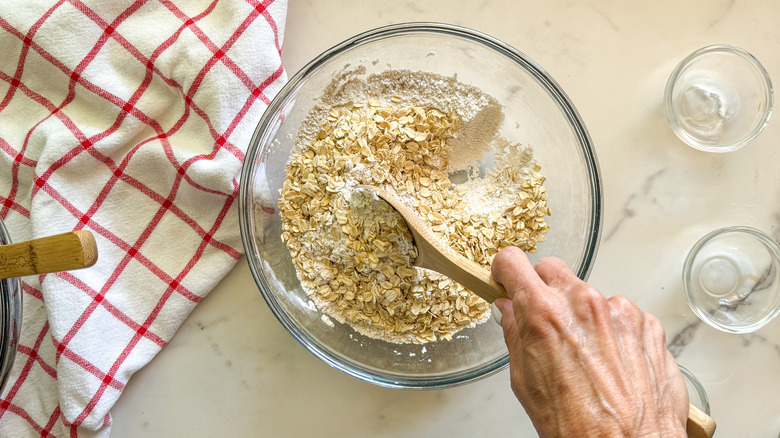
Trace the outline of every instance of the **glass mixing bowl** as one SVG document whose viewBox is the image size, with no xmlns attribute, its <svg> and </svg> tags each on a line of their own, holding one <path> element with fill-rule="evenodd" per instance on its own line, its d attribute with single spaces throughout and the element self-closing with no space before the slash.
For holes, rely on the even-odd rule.
<svg viewBox="0 0 780 438">
<path fill-rule="evenodd" d="M 21 295 L 21 280 L 18 277 L 0 280 L 0 395 L 1 395 L 12 368 L 18 343 L 21 323 L 21 310 L 22 306 Z M 11 240 L 2 220 L 0 220 L 0 245 L 9 244 Z"/>
<path fill-rule="evenodd" d="M 491 320 L 459 332 L 450 341 L 442 340 L 422 345 L 388 343 L 363 336 L 348 326 L 322 317 L 299 284 L 289 252 L 281 240 L 281 221 L 276 207 L 288 160 L 301 122 L 315 105 L 330 81 L 346 68 L 364 67 L 366 76 L 389 69 L 405 69 L 441 74 L 476 87 L 498 99 L 506 116 L 498 134 L 513 142 L 531 145 L 544 174 L 552 213 L 547 220 L 551 228 L 531 260 L 553 255 L 563 259 L 580 278 L 587 278 L 597 250 L 601 228 L 602 202 L 601 182 L 596 157 L 583 122 L 569 99 L 547 72 L 521 52 L 489 36 L 457 26 L 426 23 L 410 23 L 384 27 L 358 35 L 326 51 L 293 76 L 271 103 L 258 124 L 248 150 L 241 178 L 239 201 L 242 240 L 252 274 L 271 311 L 296 340 L 317 357 L 346 374 L 381 386 L 401 388 L 441 388 L 463 384 L 485 377 L 503 369 L 508 365 L 508 355 L 503 339 L 501 327 Z"/>
</svg>

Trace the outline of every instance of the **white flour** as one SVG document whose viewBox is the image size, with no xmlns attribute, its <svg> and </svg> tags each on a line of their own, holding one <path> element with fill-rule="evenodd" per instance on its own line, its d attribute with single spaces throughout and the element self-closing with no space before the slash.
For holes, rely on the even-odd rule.
<svg viewBox="0 0 780 438">
<path fill-rule="evenodd" d="M 448 171 L 453 172 L 475 168 L 480 160 L 492 149 L 492 143 L 496 141 L 499 128 L 504 118 L 501 106 L 495 99 L 476 88 L 459 82 L 455 77 L 447 77 L 425 72 L 414 72 L 407 70 L 389 70 L 379 74 L 361 78 L 365 68 L 359 68 L 354 70 L 348 70 L 336 77 L 326 89 L 318 104 L 309 114 L 300 129 L 297 144 L 306 144 L 316 137 L 320 124 L 332 107 L 349 106 L 354 102 L 364 102 L 374 99 L 382 106 L 415 106 L 435 108 L 445 113 L 453 112 L 463 123 L 461 131 L 450 141 L 451 153 Z"/>
</svg>

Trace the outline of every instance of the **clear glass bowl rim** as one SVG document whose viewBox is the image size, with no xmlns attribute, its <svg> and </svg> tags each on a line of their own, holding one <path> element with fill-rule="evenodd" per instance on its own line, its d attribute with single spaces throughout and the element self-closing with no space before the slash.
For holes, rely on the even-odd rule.
<svg viewBox="0 0 780 438">
<path fill-rule="evenodd" d="M 713 230 L 698 240 L 690 250 L 684 262 L 682 273 L 683 288 L 686 299 L 690 307 L 701 320 L 715 328 L 725 332 L 741 334 L 754 332 L 765 325 L 777 316 L 780 312 L 780 306 L 776 307 L 759 321 L 753 324 L 742 326 L 732 326 L 721 324 L 708 317 L 707 313 L 694 304 L 695 300 L 691 291 L 691 281 L 690 276 L 694 260 L 699 251 L 714 238 L 724 234 L 735 233 L 743 233 L 748 234 L 756 238 L 764 244 L 769 251 L 773 252 L 776 259 L 780 260 L 780 245 L 762 231 L 752 227 L 744 226 L 731 226 Z"/>
<path fill-rule="evenodd" d="M 13 366 L 19 339 L 21 323 L 22 302 L 21 295 L 21 280 L 17 277 L 1 280 L 3 284 L 0 288 L 0 322 L 2 325 L 2 330 L 0 330 L 0 395 L 2 395 L 3 390 Z M 0 218 L 0 245 L 12 243 L 10 236 L 2 220 Z"/>
<path fill-rule="evenodd" d="M 264 299 L 274 315 L 292 337 L 307 350 L 332 367 L 355 378 L 383 387 L 405 389 L 440 389 L 458 386 L 482 379 L 506 369 L 509 363 L 508 353 L 492 361 L 475 368 L 448 375 L 435 377 L 417 377 L 385 375 L 342 361 L 337 352 L 317 343 L 298 330 L 270 292 L 270 286 L 262 274 L 258 261 L 254 257 L 254 242 L 251 213 L 252 200 L 250 196 L 256 168 L 252 165 L 261 151 L 261 139 L 266 130 L 271 126 L 279 111 L 305 79 L 334 57 L 355 47 L 399 35 L 407 35 L 417 33 L 447 35 L 475 42 L 501 54 L 514 61 L 542 85 L 564 114 L 577 138 L 587 169 L 591 190 L 591 197 L 593 213 L 583 263 L 574 273 L 583 280 L 587 280 L 599 246 L 602 226 L 603 204 L 603 192 L 598 161 L 588 132 L 578 112 L 569 98 L 553 78 L 540 66 L 523 53 L 503 42 L 486 34 L 462 26 L 432 22 L 411 22 L 383 26 L 356 35 L 325 51 L 294 74 L 276 95 L 262 115 L 250 141 L 240 179 L 239 200 L 239 219 L 241 236 L 250 271 Z"/>
<path fill-rule="evenodd" d="M 732 152 L 741 148 L 757 137 L 767 125 L 773 111 L 773 88 L 770 76 L 759 60 L 748 51 L 740 47 L 728 44 L 713 44 L 701 48 L 693 52 L 679 62 L 668 78 L 664 95 L 667 120 L 673 131 L 678 138 L 693 148 L 706 152 L 723 153 Z M 706 54 L 723 52 L 736 55 L 744 59 L 754 66 L 764 79 L 766 83 L 766 89 L 765 98 L 767 102 L 763 115 L 763 121 L 756 128 L 741 139 L 731 144 L 726 144 L 716 147 L 711 147 L 699 143 L 686 134 L 684 130 L 673 115 L 672 95 L 676 81 L 681 73 L 694 59 Z"/>
<path fill-rule="evenodd" d="M 702 410 L 705 414 L 710 415 L 710 410 L 711 410 L 708 396 L 702 384 L 694 374 L 689 370 L 683 366 L 678 363 L 678 367 L 685 378 L 690 381 L 696 392 L 702 405 Z"/>
</svg>

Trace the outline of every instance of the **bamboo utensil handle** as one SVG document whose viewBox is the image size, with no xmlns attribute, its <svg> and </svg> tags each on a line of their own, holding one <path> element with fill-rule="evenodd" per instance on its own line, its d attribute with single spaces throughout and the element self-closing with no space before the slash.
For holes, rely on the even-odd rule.
<svg viewBox="0 0 780 438">
<path fill-rule="evenodd" d="M 711 438 L 715 432 L 716 424 L 714 420 L 706 414 L 693 405 L 689 405 L 689 411 L 686 429 L 689 438 Z"/>
<path fill-rule="evenodd" d="M 78 269 L 94 265 L 98 257 L 96 242 L 91 232 L 84 230 L 79 230 L 17 243 L 0 246 L 0 279 Z"/>
</svg>

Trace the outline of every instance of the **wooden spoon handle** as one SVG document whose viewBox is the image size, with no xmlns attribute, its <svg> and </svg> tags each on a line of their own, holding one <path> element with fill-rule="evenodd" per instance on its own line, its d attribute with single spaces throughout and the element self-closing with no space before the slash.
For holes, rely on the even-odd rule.
<svg viewBox="0 0 780 438">
<path fill-rule="evenodd" d="M 443 273 L 491 304 L 498 298 L 508 298 L 505 288 L 494 280 L 488 269 L 433 240 L 423 240 L 426 236 L 415 235 L 415 243 L 418 247 L 423 246 L 435 247 L 437 252 L 443 254 L 445 257 L 429 257 L 432 251 L 421 252 L 424 258 L 418 262 L 419 266 Z"/>
<path fill-rule="evenodd" d="M 714 420 L 706 414 L 693 405 L 689 405 L 689 414 L 686 428 L 688 437 L 691 438 L 711 438 L 715 432 L 716 424 Z"/>
<path fill-rule="evenodd" d="M 84 230 L 80 230 L 36 239 L 28 241 L 0 246 L 0 279 L 78 269 L 95 265 L 98 256 L 96 242 L 91 232 Z"/>
</svg>

